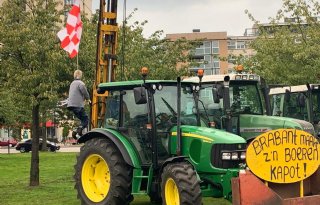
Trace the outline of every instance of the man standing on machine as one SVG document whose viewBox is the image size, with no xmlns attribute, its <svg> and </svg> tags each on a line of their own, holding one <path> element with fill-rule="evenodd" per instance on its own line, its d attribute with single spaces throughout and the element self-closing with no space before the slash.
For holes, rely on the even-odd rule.
<svg viewBox="0 0 320 205">
<path fill-rule="evenodd" d="M 72 137 L 77 140 L 77 134 L 82 137 L 82 132 L 88 125 L 88 116 L 85 111 L 84 107 L 85 103 L 86 100 L 90 103 L 91 103 L 89 94 L 85 85 L 83 81 L 81 81 L 82 75 L 82 71 L 77 69 L 74 73 L 74 79 L 70 86 L 69 91 L 68 102 L 67 106 L 68 110 L 72 111 L 75 116 L 81 121 L 81 125 L 77 128 L 77 130 L 72 132 Z"/>
</svg>

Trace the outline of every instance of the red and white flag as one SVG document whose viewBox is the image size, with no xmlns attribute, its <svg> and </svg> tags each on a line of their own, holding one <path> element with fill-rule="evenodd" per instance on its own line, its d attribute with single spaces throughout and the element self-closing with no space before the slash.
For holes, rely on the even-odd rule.
<svg viewBox="0 0 320 205">
<path fill-rule="evenodd" d="M 80 1 L 78 0 L 74 0 L 73 6 L 72 7 L 68 15 L 67 20 L 66 27 L 59 31 L 57 35 L 61 42 L 61 48 L 62 48 L 69 53 L 69 57 L 71 58 L 75 57 L 78 53 L 79 47 L 82 31 L 82 24 L 80 12 Z"/>
</svg>

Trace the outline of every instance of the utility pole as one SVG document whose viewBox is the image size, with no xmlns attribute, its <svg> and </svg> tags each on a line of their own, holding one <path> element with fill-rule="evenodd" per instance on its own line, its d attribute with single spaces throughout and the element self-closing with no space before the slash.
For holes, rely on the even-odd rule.
<svg viewBox="0 0 320 205">
<path fill-rule="evenodd" d="M 8 154 L 10 154 L 10 127 L 6 128 L 8 129 Z"/>
</svg>

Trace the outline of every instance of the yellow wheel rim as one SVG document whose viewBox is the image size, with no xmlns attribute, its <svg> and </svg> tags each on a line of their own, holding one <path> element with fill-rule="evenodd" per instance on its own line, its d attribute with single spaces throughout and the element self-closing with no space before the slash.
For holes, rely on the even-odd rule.
<svg viewBox="0 0 320 205">
<path fill-rule="evenodd" d="M 88 156 L 83 165 L 81 175 L 81 180 L 83 189 L 86 195 L 91 201 L 96 202 L 100 202 L 105 199 L 109 191 L 110 187 L 110 172 L 109 167 L 105 160 L 99 155 L 98 154 L 95 154 Z"/>
<path fill-rule="evenodd" d="M 168 178 L 165 185 L 165 197 L 166 205 L 178 205 L 180 204 L 179 193 L 178 188 L 175 182 L 172 178 Z"/>
</svg>

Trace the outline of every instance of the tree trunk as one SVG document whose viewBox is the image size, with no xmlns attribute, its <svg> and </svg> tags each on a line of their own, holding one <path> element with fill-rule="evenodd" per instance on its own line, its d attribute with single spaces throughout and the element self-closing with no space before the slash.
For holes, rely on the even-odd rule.
<svg viewBox="0 0 320 205">
<path fill-rule="evenodd" d="M 39 184 L 39 109 L 40 105 L 38 104 L 37 104 L 33 106 L 32 111 L 32 122 L 33 120 L 32 127 L 32 155 L 31 159 L 30 176 L 30 186 L 38 186 Z"/>
</svg>

